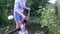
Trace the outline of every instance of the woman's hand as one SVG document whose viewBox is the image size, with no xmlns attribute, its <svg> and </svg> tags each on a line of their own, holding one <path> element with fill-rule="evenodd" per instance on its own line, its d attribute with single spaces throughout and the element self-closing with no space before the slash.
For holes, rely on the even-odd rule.
<svg viewBox="0 0 60 34">
<path fill-rule="evenodd" d="M 21 16 L 23 17 L 23 21 L 26 17 L 25 15 Z"/>
<path fill-rule="evenodd" d="M 29 11 L 32 9 L 28 8 L 26 9 Z"/>
<path fill-rule="evenodd" d="M 30 8 L 26 7 L 23 8 L 29 11 L 32 10 Z"/>
</svg>

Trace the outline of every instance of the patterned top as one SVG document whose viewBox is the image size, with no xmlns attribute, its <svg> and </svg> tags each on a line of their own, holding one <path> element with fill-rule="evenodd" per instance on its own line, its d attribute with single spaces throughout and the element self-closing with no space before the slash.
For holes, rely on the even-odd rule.
<svg viewBox="0 0 60 34">
<path fill-rule="evenodd" d="M 14 12 L 15 12 L 17 8 L 20 12 L 22 12 L 25 10 L 23 8 L 25 7 L 26 1 L 27 0 L 15 0 L 14 8 Z"/>
</svg>

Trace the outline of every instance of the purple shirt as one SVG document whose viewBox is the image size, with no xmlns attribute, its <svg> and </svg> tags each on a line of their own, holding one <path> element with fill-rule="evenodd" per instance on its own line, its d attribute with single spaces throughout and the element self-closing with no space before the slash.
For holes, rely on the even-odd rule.
<svg viewBox="0 0 60 34">
<path fill-rule="evenodd" d="M 15 0 L 14 8 L 14 12 L 15 12 L 17 8 L 20 12 L 23 12 L 24 11 L 23 7 L 25 7 L 26 1 L 26 0 L 23 1 L 19 0 Z"/>
</svg>

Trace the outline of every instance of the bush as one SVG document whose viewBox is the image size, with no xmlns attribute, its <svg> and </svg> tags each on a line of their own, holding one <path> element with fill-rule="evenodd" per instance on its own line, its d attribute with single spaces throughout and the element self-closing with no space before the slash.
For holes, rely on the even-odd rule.
<svg viewBox="0 0 60 34">
<path fill-rule="evenodd" d="M 60 34 L 60 5 L 57 1 L 55 5 L 56 14 L 56 18 L 57 16 L 56 23 L 58 24 L 57 31 L 58 29 L 58 34 Z"/>
<path fill-rule="evenodd" d="M 10 1 L 8 0 L 0 0 L 0 27 L 3 27 L 8 25 L 9 21 L 8 20 L 8 16 L 10 12 L 9 13 Z"/>
<path fill-rule="evenodd" d="M 42 13 L 41 20 L 42 26 L 40 27 L 48 26 L 50 33 L 51 34 L 56 34 L 57 33 L 56 29 L 57 25 L 55 21 L 56 16 L 55 18 L 54 14 L 55 16 L 55 9 L 49 9 L 51 8 L 46 9 L 44 8 Z"/>
</svg>

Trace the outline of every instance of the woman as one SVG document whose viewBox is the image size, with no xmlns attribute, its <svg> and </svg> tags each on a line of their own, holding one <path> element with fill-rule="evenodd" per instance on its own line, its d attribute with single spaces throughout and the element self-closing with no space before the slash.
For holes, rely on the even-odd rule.
<svg viewBox="0 0 60 34">
<path fill-rule="evenodd" d="M 16 28 L 22 27 L 20 26 L 24 23 L 22 23 L 23 19 L 25 19 L 26 16 L 23 14 L 24 10 L 25 9 L 29 10 L 31 9 L 25 6 L 26 2 L 26 0 L 15 0 L 14 9 L 14 19 L 16 23 Z"/>
</svg>

